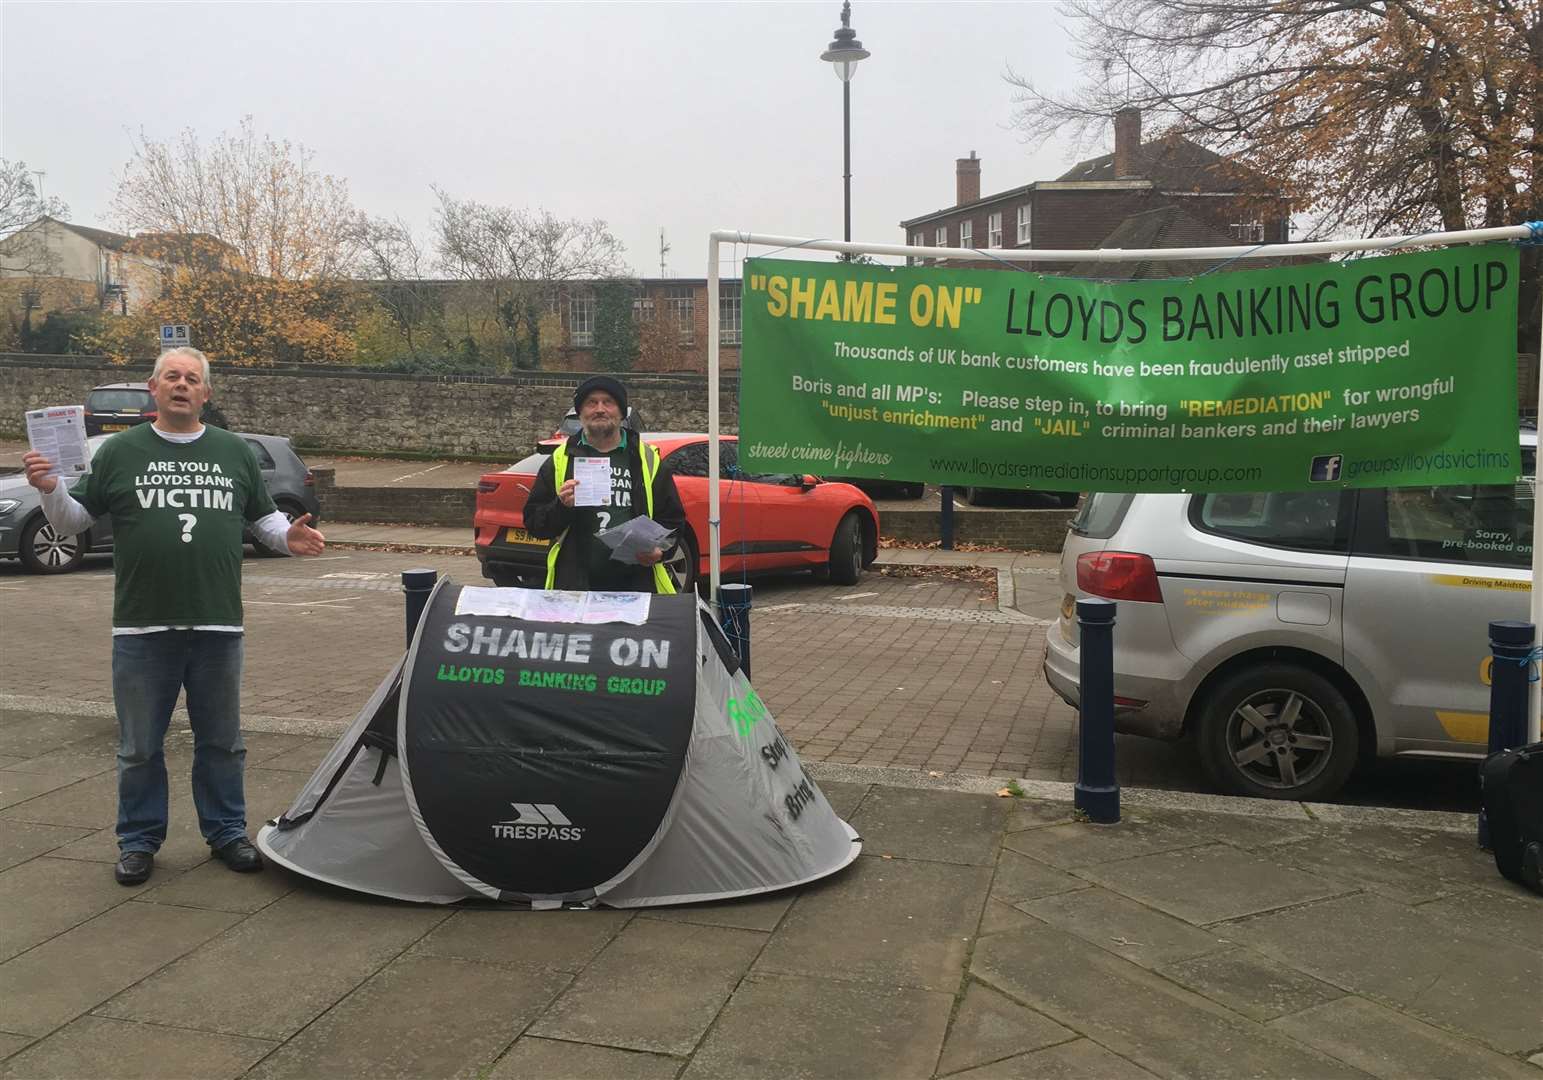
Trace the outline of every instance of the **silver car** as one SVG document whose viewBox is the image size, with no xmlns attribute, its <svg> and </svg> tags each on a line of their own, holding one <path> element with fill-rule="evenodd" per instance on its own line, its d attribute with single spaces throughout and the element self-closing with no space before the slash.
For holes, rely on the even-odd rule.
<svg viewBox="0 0 1543 1080">
<path fill-rule="evenodd" d="M 43 515 L 38 491 L 28 484 L 23 474 L 0 476 L 0 559 L 18 559 L 33 573 L 54 574 L 79 569 L 88 553 L 110 553 L 113 546 L 110 517 L 99 518 L 86 533 L 71 535 L 56 534 Z M 320 507 L 314 491 L 312 474 L 292 448 L 288 438 L 269 435 L 237 433 L 251 447 L 257 459 L 266 486 L 278 509 L 292 520 L 306 512 L 319 519 Z M 92 456 L 112 434 L 91 436 L 87 441 Z M 272 554 L 254 540 L 249 530 L 244 537 L 258 555 Z"/>
<path fill-rule="evenodd" d="M 1092 494 L 1070 526 L 1059 571 L 1065 594 L 1059 620 L 1048 629 L 1044 669 L 1051 686 L 1074 707 L 1078 701 L 1079 631 L 1073 606 L 1079 597 L 1102 596 L 1118 601 L 1114 659 L 1116 730 L 1166 739 L 1191 738 L 1208 777 L 1223 791 L 1259 797 L 1318 800 L 1339 790 L 1358 761 L 1374 756 L 1482 757 L 1487 742 L 1491 620 L 1529 618 L 1536 431 L 1523 430 L 1523 464 L 1529 476 L 1512 485 L 1472 485 L 1251 494 Z"/>
</svg>

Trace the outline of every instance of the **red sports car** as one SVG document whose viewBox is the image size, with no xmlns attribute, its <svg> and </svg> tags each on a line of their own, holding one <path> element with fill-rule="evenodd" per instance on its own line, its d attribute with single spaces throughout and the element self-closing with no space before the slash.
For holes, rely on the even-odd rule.
<svg viewBox="0 0 1543 1080">
<path fill-rule="evenodd" d="M 878 513 L 871 499 L 853 486 L 802 475 L 740 473 L 737 464 L 737 438 L 724 435 L 720 450 L 720 480 L 722 571 L 726 575 L 769 570 L 809 569 L 839 584 L 854 584 L 877 555 Z M 476 551 L 486 577 L 501 586 L 539 587 L 544 580 L 548 542 L 532 537 L 524 530 L 523 509 L 539 468 L 549 456 L 538 452 L 501 471 L 485 474 L 479 482 L 474 525 Z M 659 432 L 642 436 L 657 448 L 673 473 L 689 527 L 670 563 L 677 580 L 691 587 L 708 576 L 708 435 Z"/>
</svg>

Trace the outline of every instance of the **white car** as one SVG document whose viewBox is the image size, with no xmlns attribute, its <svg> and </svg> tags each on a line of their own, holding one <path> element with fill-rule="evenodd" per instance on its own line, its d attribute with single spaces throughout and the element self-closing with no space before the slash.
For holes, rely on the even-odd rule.
<svg viewBox="0 0 1543 1080">
<path fill-rule="evenodd" d="M 1052 687 L 1074 707 L 1078 702 L 1079 629 L 1073 608 L 1078 597 L 1101 596 L 1118 601 L 1114 663 L 1116 730 L 1167 739 L 1192 738 L 1208 776 L 1222 790 L 1250 796 L 1315 800 L 1334 795 L 1360 759 L 1376 756 L 1482 757 L 1487 747 L 1491 620 L 1529 619 L 1536 429 L 1522 430 L 1524 478 L 1507 485 L 1470 485 L 1248 494 L 1091 494 L 1070 527 L 1060 566 L 1065 595 L 1059 621 L 1048 629 L 1045 673 Z"/>
</svg>

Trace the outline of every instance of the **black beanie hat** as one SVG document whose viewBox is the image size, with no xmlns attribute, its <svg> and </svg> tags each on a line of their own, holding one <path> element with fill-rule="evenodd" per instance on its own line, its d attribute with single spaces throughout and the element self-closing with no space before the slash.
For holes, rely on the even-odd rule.
<svg viewBox="0 0 1543 1080">
<path fill-rule="evenodd" d="M 628 404 L 626 388 L 620 381 L 608 375 L 601 374 L 592 376 L 582 381 L 574 393 L 573 406 L 576 412 L 580 410 L 584 401 L 591 392 L 600 391 L 609 394 L 617 403 L 624 419 L 626 415 Z"/>
</svg>

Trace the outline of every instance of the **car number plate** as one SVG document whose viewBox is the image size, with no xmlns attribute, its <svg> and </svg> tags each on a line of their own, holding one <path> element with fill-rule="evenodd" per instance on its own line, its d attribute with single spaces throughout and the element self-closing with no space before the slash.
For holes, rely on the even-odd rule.
<svg viewBox="0 0 1543 1080">
<path fill-rule="evenodd" d="M 549 540 L 534 537 L 523 529 L 510 527 L 506 529 L 505 542 L 522 543 L 546 546 L 550 544 Z"/>
<path fill-rule="evenodd" d="M 131 425 L 123 424 L 105 424 L 101 426 L 101 431 L 121 431 L 128 430 Z"/>
</svg>

